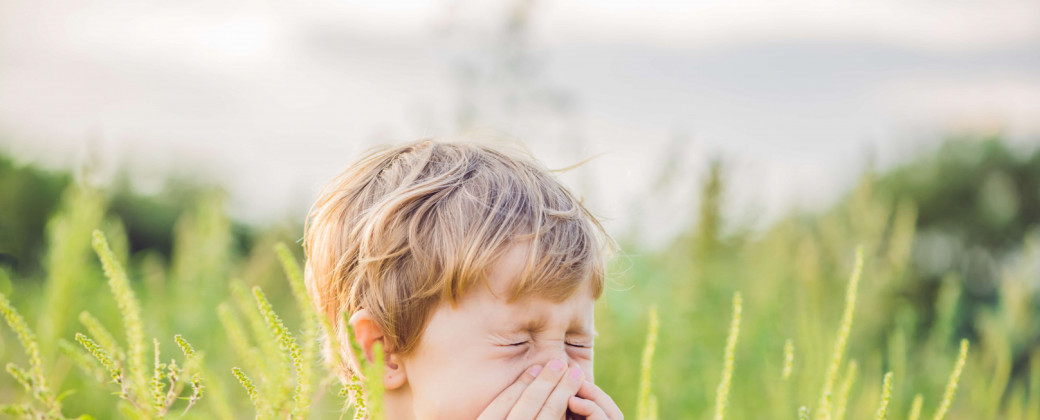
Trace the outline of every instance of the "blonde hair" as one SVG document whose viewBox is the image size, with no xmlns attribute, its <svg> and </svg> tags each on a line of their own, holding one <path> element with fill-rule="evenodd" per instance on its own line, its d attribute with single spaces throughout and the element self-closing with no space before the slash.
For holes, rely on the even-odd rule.
<svg viewBox="0 0 1040 420">
<path fill-rule="evenodd" d="M 304 227 L 305 281 L 314 306 L 329 319 L 343 354 L 336 358 L 328 337 L 323 337 L 323 358 L 334 361 L 342 380 L 357 369 L 337 361 L 353 359 L 341 311 L 349 315 L 366 308 L 384 332 L 387 349 L 405 357 L 415 348 L 433 308 L 445 301 L 453 305 L 477 282 L 486 284 L 486 271 L 513 243 L 529 240 L 529 259 L 521 277 L 509 289 L 508 303 L 529 295 L 558 302 L 568 298 L 588 280 L 595 300 L 603 291 L 605 256 L 615 246 L 598 221 L 551 173 L 528 155 L 510 154 L 485 145 L 422 140 L 396 147 L 376 149 L 326 184 L 311 208 Z"/>
</svg>

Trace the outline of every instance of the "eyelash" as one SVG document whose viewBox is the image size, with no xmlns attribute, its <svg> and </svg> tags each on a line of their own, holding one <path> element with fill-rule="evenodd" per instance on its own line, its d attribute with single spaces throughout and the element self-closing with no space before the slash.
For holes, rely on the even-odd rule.
<svg viewBox="0 0 1040 420">
<path fill-rule="evenodd" d="M 590 348 L 590 346 L 586 346 L 569 343 L 566 344 L 568 345 L 579 348 Z M 508 345 L 508 346 L 512 346 L 514 347 L 522 345 L 527 343 L 527 341 L 522 342 L 509 344 Z"/>
</svg>

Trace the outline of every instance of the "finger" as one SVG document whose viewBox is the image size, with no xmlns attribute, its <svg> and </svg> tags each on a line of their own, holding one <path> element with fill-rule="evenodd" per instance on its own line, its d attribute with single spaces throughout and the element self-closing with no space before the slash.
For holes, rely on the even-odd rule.
<svg viewBox="0 0 1040 420">
<path fill-rule="evenodd" d="M 515 404 L 524 390 L 532 383 L 539 374 L 542 369 L 542 365 L 535 365 L 523 372 L 516 381 L 500 393 L 482 413 L 477 420 L 499 420 L 505 418 L 511 409 Z"/>
<path fill-rule="evenodd" d="M 568 401 L 568 408 L 574 413 L 578 415 L 585 416 L 586 420 L 611 420 L 606 414 L 601 407 L 594 402 L 577 396 L 571 396 Z"/>
<path fill-rule="evenodd" d="M 569 398 L 574 396 L 584 381 L 584 374 L 578 365 L 575 364 L 568 369 L 560 383 L 554 388 L 544 404 L 538 414 L 537 420 L 557 420 L 563 418 L 566 412 Z"/>
<path fill-rule="evenodd" d="M 563 376 L 566 365 L 562 360 L 555 359 L 546 364 L 534 381 L 525 388 L 515 405 L 513 406 L 508 415 L 507 420 L 527 420 L 534 419 L 537 414 L 544 404 L 549 395 Z"/>
<path fill-rule="evenodd" d="M 578 391 L 577 396 L 585 400 L 590 400 L 603 410 L 609 420 L 622 420 L 624 417 L 620 409 L 613 399 L 592 382 L 585 381 Z"/>
</svg>

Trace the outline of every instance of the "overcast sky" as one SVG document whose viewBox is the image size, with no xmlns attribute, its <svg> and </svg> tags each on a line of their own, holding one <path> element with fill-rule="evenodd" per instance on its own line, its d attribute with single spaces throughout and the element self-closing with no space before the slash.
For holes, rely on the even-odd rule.
<svg viewBox="0 0 1040 420">
<path fill-rule="evenodd" d="M 732 191 L 726 206 L 735 217 L 770 220 L 792 206 L 824 206 L 852 184 L 869 159 L 888 166 L 933 145 L 944 132 L 1002 132 L 1017 142 L 1040 140 L 1040 2 L 1015 0 L 727 1 L 536 1 L 520 45 L 501 35 L 510 3 L 471 1 L 306 1 L 0 0 L 0 145 L 25 160 L 53 166 L 73 165 L 82 160 L 88 143 L 108 155 L 108 165 L 129 159 L 144 189 L 169 169 L 209 175 L 230 188 L 233 215 L 253 222 L 302 217 L 320 187 L 373 143 L 459 135 L 459 115 L 472 112 L 475 126 L 519 139 L 550 166 L 564 166 L 594 155 L 603 155 L 564 180 L 587 196 L 615 230 L 636 220 L 650 227 L 647 239 L 660 240 L 690 220 L 690 194 L 666 194 L 656 206 L 636 206 L 670 156 L 680 177 L 674 191 L 690 191 L 713 155 L 728 161 Z M 519 63 L 523 71 L 503 70 L 502 63 Z"/>
</svg>

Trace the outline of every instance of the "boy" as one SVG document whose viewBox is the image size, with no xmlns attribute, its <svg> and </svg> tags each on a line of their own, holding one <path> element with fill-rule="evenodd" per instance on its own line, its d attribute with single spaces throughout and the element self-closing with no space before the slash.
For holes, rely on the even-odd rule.
<svg viewBox="0 0 1040 420">
<path fill-rule="evenodd" d="M 604 282 L 604 245 L 613 245 L 597 220 L 548 171 L 529 158 L 511 154 L 486 146 L 425 140 L 373 152 L 328 183 L 312 207 L 305 226 L 306 284 L 313 303 L 330 321 L 344 355 L 335 355 L 327 339 L 322 354 L 328 360 L 354 360 L 339 311 L 346 311 L 361 349 L 370 361 L 373 343 L 379 341 L 385 350 L 384 403 L 387 420 L 450 419 L 511 420 L 585 418 L 592 420 L 615 420 L 624 418 L 614 401 L 593 383 L 594 301 L 601 295 Z M 344 381 L 357 366 L 340 365 L 337 372 Z"/>
</svg>

